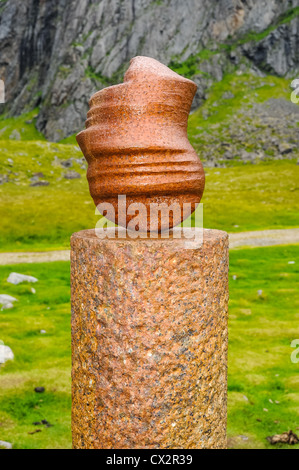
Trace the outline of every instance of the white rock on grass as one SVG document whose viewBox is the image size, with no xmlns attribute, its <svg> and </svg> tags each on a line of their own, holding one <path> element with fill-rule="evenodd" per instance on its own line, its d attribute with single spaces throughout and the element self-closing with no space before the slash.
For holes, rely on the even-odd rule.
<svg viewBox="0 0 299 470">
<path fill-rule="evenodd" d="M 17 302 L 17 299 L 9 295 L 5 294 L 0 294 L 0 304 L 3 305 L 15 302 L 16 300 Z"/>
<path fill-rule="evenodd" d="M 0 450 L 1 448 L 4 449 L 12 449 L 12 444 L 10 442 L 2 441 L 0 439 Z"/>
<path fill-rule="evenodd" d="M 14 305 L 11 303 L 5 303 L 4 305 L 3 303 L 1 310 L 10 309 L 12 309 Z"/>
<path fill-rule="evenodd" d="M 2 306 L 1 310 L 8 309 L 10 309 L 14 307 L 13 302 L 17 301 L 17 299 L 9 295 L 5 294 L 0 294 L 0 305 Z"/>
<path fill-rule="evenodd" d="M 38 281 L 38 279 L 32 276 L 25 275 L 13 272 L 11 272 L 7 280 L 7 282 L 11 283 L 15 285 L 16 285 L 23 282 L 32 282 L 34 283 Z"/>
<path fill-rule="evenodd" d="M 10 347 L 3 344 L 0 344 L 0 364 L 2 364 L 9 360 L 13 360 L 14 359 L 14 355 L 13 352 Z"/>
</svg>

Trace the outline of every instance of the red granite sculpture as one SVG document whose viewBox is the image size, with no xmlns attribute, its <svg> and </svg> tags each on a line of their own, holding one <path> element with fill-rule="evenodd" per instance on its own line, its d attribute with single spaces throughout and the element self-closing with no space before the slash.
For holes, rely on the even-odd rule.
<svg viewBox="0 0 299 470">
<path fill-rule="evenodd" d="M 197 87 L 195 83 L 177 74 L 157 61 L 147 57 L 136 57 L 131 60 L 129 68 L 124 77 L 124 83 L 103 89 L 93 95 L 89 103 L 90 109 L 87 115 L 86 128 L 77 135 L 77 140 L 88 163 L 87 176 L 91 195 L 97 207 L 101 203 L 111 203 L 115 210 L 115 222 L 126 227 L 134 215 L 126 214 L 125 220 L 120 220 L 118 208 L 118 196 L 125 195 L 127 208 L 133 203 L 143 203 L 146 208 L 146 214 L 138 229 L 147 231 L 157 228 L 159 232 L 177 225 L 194 211 L 203 194 L 205 177 L 202 165 L 196 153 L 187 138 L 187 125 L 191 104 Z M 169 212 L 169 220 L 160 216 L 155 228 L 151 225 L 150 204 L 163 204 L 169 208 L 177 208 Z M 184 202 L 187 210 L 183 211 Z"/>
<path fill-rule="evenodd" d="M 203 229 L 201 243 L 189 244 L 191 237 L 202 230 L 184 229 L 181 237 L 176 236 L 180 229 L 167 233 L 166 229 L 179 223 L 193 211 L 200 200 L 204 189 L 204 174 L 202 166 L 187 138 L 187 121 L 196 86 L 193 82 L 178 75 L 156 61 L 145 57 L 137 57 L 132 60 L 122 84 L 103 89 L 91 98 L 86 128 L 76 137 L 89 165 L 87 174 L 92 196 L 101 213 L 105 204 L 110 203 L 118 223 L 129 229 L 135 220 L 134 211 L 138 203 L 142 213 L 138 227 L 146 236 L 138 238 L 111 228 L 107 230 L 107 237 L 102 237 L 94 230 L 86 230 L 73 234 L 71 240 L 72 358 L 72 424 L 73 448 L 81 449 L 221 449 L 226 447 L 228 273 L 228 235 L 223 231 Z M 165 215 L 153 220 L 151 210 L 153 205 L 179 208 Z M 118 207 L 121 194 L 126 196 L 125 218 L 121 220 L 123 211 Z M 152 230 L 166 233 L 152 238 Z M 189 203 L 189 213 L 183 209 Z"/>
</svg>

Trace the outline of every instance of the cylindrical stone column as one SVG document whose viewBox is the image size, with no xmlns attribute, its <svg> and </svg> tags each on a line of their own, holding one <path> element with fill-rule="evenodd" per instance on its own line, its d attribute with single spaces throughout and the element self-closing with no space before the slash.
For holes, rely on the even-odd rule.
<svg viewBox="0 0 299 470">
<path fill-rule="evenodd" d="M 72 348 L 73 367 L 72 372 L 72 427 L 74 448 L 168 448 L 226 448 L 226 442 L 228 271 L 228 236 L 225 232 L 205 229 L 202 247 L 195 249 L 186 249 L 183 239 L 98 239 L 92 229 L 73 234 L 71 242 Z"/>
</svg>

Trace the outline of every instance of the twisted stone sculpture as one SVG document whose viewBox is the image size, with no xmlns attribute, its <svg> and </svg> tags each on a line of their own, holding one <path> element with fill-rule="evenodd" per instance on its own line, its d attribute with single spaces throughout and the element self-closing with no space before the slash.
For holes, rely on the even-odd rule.
<svg viewBox="0 0 299 470">
<path fill-rule="evenodd" d="M 89 164 L 87 174 L 91 194 L 97 207 L 107 218 L 112 217 L 103 208 L 109 202 L 118 224 L 129 229 L 132 222 L 136 222 L 134 211 L 138 203 L 143 216 L 138 218 L 138 229 L 145 232 L 146 237 L 130 237 L 118 230 L 117 236 L 99 238 L 95 230 L 86 230 L 73 234 L 71 240 L 72 356 L 72 432 L 74 449 L 167 449 L 226 448 L 227 323 L 228 303 L 228 235 L 222 231 L 203 229 L 201 245 L 186 243 L 197 230 L 185 229 L 181 238 L 175 236 L 179 230 L 165 232 L 189 215 L 200 201 L 204 187 L 204 174 L 202 166 L 187 138 L 187 121 L 196 86 L 193 82 L 178 75 L 155 60 L 144 57 L 135 57 L 125 75 L 124 83 L 101 90 L 91 98 L 86 128 L 76 137 Z M 153 220 L 151 213 L 153 205 L 166 206 L 165 214 Z M 119 196 L 126 196 L 125 219 L 119 207 Z M 165 238 L 148 236 L 152 229 L 166 233 Z M 114 235 L 115 229 L 106 230 Z"/>
<path fill-rule="evenodd" d="M 88 163 L 87 176 L 91 195 L 96 205 L 103 203 L 111 203 L 115 210 L 115 222 L 126 227 L 135 214 L 127 214 L 124 220 L 119 219 L 118 198 L 121 194 L 126 196 L 126 209 L 133 203 L 143 203 L 146 208 L 146 214 L 138 229 L 146 231 L 157 228 L 159 232 L 177 225 L 194 211 L 202 196 L 204 188 L 204 173 L 202 165 L 196 153 L 187 138 L 187 125 L 191 104 L 197 87 L 195 83 L 179 75 L 157 61 L 147 57 L 136 57 L 131 60 L 129 68 L 124 77 L 124 83 L 103 89 L 94 94 L 89 102 L 90 108 L 87 116 L 86 129 L 77 135 L 77 140 Z M 150 225 L 150 204 L 163 205 L 172 211 L 165 211 L 170 218 L 161 216 L 154 227 Z M 182 211 L 184 202 L 186 210 Z"/>
</svg>

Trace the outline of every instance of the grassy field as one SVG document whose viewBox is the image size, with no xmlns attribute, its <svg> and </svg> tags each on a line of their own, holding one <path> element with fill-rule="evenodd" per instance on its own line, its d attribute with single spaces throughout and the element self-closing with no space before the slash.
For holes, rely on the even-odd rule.
<svg viewBox="0 0 299 470">
<path fill-rule="evenodd" d="M 230 293 L 228 413 L 228 428 L 229 446 L 233 448 L 269 448 L 266 436 L 291 429 L 298 432 L 299 422 L 298 365 L 290 362 L 291 341 L 299 337 L 298 260 L 299 246 L 232 250 L 230 257 Z M 212 85 L 205 103 L 189 117 L 189 139 L 206 166 L 206 186 L 204 196 L 204 226 L 233 232 L 298 227 L 299 199 L 299 180 L 298 149 L 282 161 L 274 161 L 273 149 L 262 148 L 271 140 L 292 142 L 298 123 L 270 127 L 249 111 L 272 97 L 290 100 L 290 81 L 275 77 L 256 77 L 251 73 L 225 75 L 221 82 Z M 12 442 L 15 448 L 69 448 L 71 444 L 70 423 L 70 334 L 69 263 L 51 263 L 0 267 L 0 293 L 11 294 L 19 299 L 12 310 L 0 311 L 0 339 L 12 348 L 16 358 L 0 369 L 0 439 Z M 35 128 L 37 109 L 17 118 L 0 117 L 0 251 L 36 251 L 69 248 L 69 239 L 72 232 L 94 227 L 98 219 L 85 176 L 87 167 L 73 135 L 59 143 L 49 143 Z M 14 286 L 5 282 L 11 270 L 36 276 L 39 280 L 34 286 L 36 293 L 32 293 L 30 284 Z M 237 156 L 243 152 L 264 154 L 259 164 L 243 164 Z M 82 177 L 74 179 L 65 179 L 67 171 L 74 171 Z M 218 165 L 227 167 L 209 168 L 208 156 L 213 157 Z M 39 394 L 34 392 L 35 386 L 45 386 L 45 393 Z M 233 158 L 224 162 L 224 155 L 229 147 Z M 54 426 L 32 425 L 44 419 Z M 46 182 L 47 186 L 32 186 L 33 182 Z M 70 160 L 70 167 L 66 167 L 65 160 Z"/>
<path fill-rule="evenodd" d="M 298 322 L 299 318 L 298 278 L 299 268 L 299 246 L 257 248 L 230 252 L 230 311 L 229 330 L 228 435 L 231 447 L 256 448 L 272 447 L 265 440 L 266 436 L 283 432 L 291 429 L 296 433 L 299 428 L 299 408 L 298 375 L 299 365 L 291 363 L 290 356 L 294 349 L 290 347 L 291 340 L 299 338 Z M 249 440 L 243 441 L 240 435 L 246 436 Z M 287 264 L 293 260 L 296 264 Z"/>
<path fill-rule="evenodd" d="M 70 426 L 70 409 L 71 405 L 70 386 L 70 369 L 71 365 L 70 344 L 70 310 L 69 263 L 53 263 L 5 267 L 0 270 L 0 290 L 10 294 L 19 299 L 14 309 L 1 311 L 1 329 L 0 338 L 11 347 L 15 355 L 15 360 L 5 365 L 0 371 L 0 440 L 12 441 L 15 448 L 69 448 L 71 439 Z M 10 271 L 34 274 L 39 280 L 34 286 L 36 294 L 31 293 L 32 284 L 26 283 L 14 286 L 5 282 Z M 39 422 L 45 418 L 54 427 L 34 426 L 32 422 Z M 45 393 L 34 393 L 34 387 L 45 386 Z M 33 435 L 27 433 L 39 429 L 43 430 Z M 39 332 L 45 330 L 45 335 Z"/>
<path fill-rule="evenodd" d="M 259 248 L 232 251 L 230 255 L 230 306 L 229 339 L 228 428 L 229 446 L 235 448 L 267 448 L 272 446 L 266 441 L 266 436 L 292 429 L 295 433 L 299 422 L 298 365 L 291 362 L 290 355 L 293 350 L 290 346 L 291 340 L 298 338 L 299 302 L 298 296 L 299 246 Z M 12 442 L 15 448 L 67 448 L 71 447 L 70 424 L 70 341 L 69 264 L 61 262 L 0 267 L 0 290 L 19 299 L 14 309 L 0 311 L 1 339 L 13 349 L 15 360 L 7 363 L 0 371 L 0 439 Z M 11 270 L 36 276 L 39 280 L 34 286 L 36 293 L 31 292 L 31 285 L 25 284 L 14 286 L 5 282 Z M 54 425 L 48 428 L 31 424 L 43 419 Z M 42 395 L 34 392 L 35 386 L 44 386 L 46 390 Z M 42 429 L 37 434 L 27 434 L 37 429 Z M 45 335 L 39 332 L 46 329 Z M 295 264 L 287 263 L 296 260 Z"/>
<path fill-rule="evenodd" d="M 0 218 L 1 222 L 0 237 L 0 251 L 31 251 L 68 248 L 70 235 L 81 229 L 94 227 L 98 219 L 90 196 L 86 179 L 86 168 L 73 135 L 60 143 L 48 143 L 36 129 L 35 125 L 38 109 L 16 118 L 0 117 Z M 273 161 L 269 152 L 269 160 L 255 165 L 239 163 L 233 159 L 225 162 L 226 168 L 206 168 L 206 186 L 203 199 L 204 207 L 204 226 L 222 229 L 231 232 L 298 227 L 299 197 L 299 167 L 296 163 L 298 155 L 297 149 L 292 152 L 292 160 Z M 227 147 L 220 144 L 234 145 L 236 151 L 258 152 L 268 125 L 254 119 L 246 114 L 246 109 L 274 97 L 290 100 L 290 81 L 273 76 L 257 77 L 252 74 L 235 72 L 224 76 L 222 81 L 213 85 L 204 104 L 190 116 L 188 130 L 190 140 L 199 155 L 216 154 L 219 161 Z M 238 141 L 234 138 L 235 130 L 228 127 L 236 121 L 244 126 L 244 138 Z M 64 179 L 68 170 L 76 171 L 82 178 L 72 180 Z M 48 182 L 48 186 L 31 186 L 33 178 Z M 249 122 L 257 132 L 247 138 L 246 127 Z M 280 140 L 281 136 L 276 134 L 277 129 L 271 126 L 271 136 Z M 71 168 L 64 168 L 63 161 L 71 159 Z M 294 128 L 283 131 L 295 136 Z M 9 181 L 1 183 L 2 174 Z M 230 93 L 231 98 L 226 100 L 224 93 Z"/>
<path fill-rule="evenodd" d="M 0 162 L 0 174 L 9 174 L 9 182 L 0 185 L 0 251 L 29 251 L 68 248 L 70 235 L 74 232 L 86 228 L 94 227 L 99 217 L 95 212 L 95 207 L 89 193 L 88 186 L 85 176 L 86 170 L 82 168 L 81 155 L 75 146 L 36 141 L 17 142 L 9 141 L 1 141 L 2 155 Z M 204 226 L 235 232 L 273 228 L 289 228 L 298 226 L 299 199 L 299 166 L 290 161 L 279 161 L 253 165 L 242 165 L 225 168 L 206 168 L 206 188 L 202 201 L 204 205 Z M 71 157 L 73 162 L 71 170 L 80 174 L 82 178 L 70 180 L 63 178 L 68 170 L 60 164 Z M 38 172 L 42 172 L 42 179 L 49 182 L 48 186 L 31 187 L 31 177 Z"/>
</svg>

